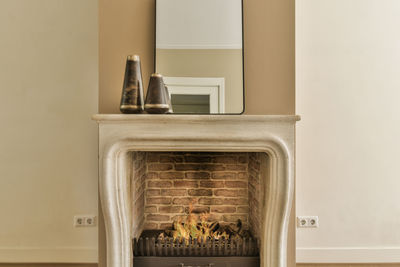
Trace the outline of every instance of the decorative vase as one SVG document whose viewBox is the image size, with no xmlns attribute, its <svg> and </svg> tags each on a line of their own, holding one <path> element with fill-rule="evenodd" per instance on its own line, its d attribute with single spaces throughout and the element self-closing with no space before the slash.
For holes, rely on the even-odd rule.
<svg viewBox="0 0 400 267">
<path fill-rule="evenodd" d="M 145 106 L 145 112 L 152 114 L 162 114 L 167 113 L 170 108 L 169 100 L 169 96 L 166 91 L 162 75 L 157 73 L 151 74 L 149 85 L 147 92 Z"/>
<path fill-rule="evenodd" d="M 131 56 L 131 55 L 127 57 L 125 73 L 120 106 L 120 112 L 127 114 L 141 113 L 143 110 L 143 86 L 141 70 L 140 59 L 138 55 Z"/>
<path fill-rule="evenodd" d="M 173 109 L 171 101 L 171 98 L 169 93 L 168 88 L 169 87 L 165 86 L 165 89 L 167 97 L 169 107 L 169 111 L 168 109 L 167 114 L 173 114 Z"/>
</svg>

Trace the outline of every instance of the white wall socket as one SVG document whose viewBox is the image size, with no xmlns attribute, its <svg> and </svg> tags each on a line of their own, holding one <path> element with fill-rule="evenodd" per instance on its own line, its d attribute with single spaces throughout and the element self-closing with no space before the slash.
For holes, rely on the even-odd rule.
<svg viewBox="0 0 400 267">
<path fill-rule="evenodd" d="M 92 215 L 77 215 L 79 216 L 74 216 L 74 218 L 73 225 L 76 227 L 88 227 L 95 226 L 96 224 L 96 216 Z"/>
<path fill-rule="evenodd" d="M 297 219 L 297 227 L 300 228 L 315 228 L 319 227 L 319 220 L 318 216 L 298 216 Z"/>
</svg>

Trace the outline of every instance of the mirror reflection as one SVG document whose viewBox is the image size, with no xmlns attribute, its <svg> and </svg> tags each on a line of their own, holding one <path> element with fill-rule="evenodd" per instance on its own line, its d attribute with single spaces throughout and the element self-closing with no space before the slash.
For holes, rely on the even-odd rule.
<svg viewBox="0 0 400 267">
<path fill-rule="evenodd" d="M 242 0 L 156 0 L 156 36 L 155 71 L 162 74 L 170 95 L 174 113 L 216 114 L 221 113 L 230 113 L 235 114 L 243 112 L 244 103 L 243 69 Z"/>
</svg>

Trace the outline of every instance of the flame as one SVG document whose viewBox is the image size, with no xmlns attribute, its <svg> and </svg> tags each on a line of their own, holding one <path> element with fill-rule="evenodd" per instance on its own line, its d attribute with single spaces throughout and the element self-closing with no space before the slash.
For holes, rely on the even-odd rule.
<svg viewBox="0 0 400 267">
<path fill-rule="evenodd" d="M 208 239 L 220 239 L 224 238 L 228 240 L 229 236 L 225 231 L 221 232 L 216 229 L 216 224 L 208 221 L 209 214 L 203 213 L 199 216 L 193 214 L 193 206 L 191 203 L 189 206 L 189 214 L 184 218 L 180 218 L 174 222 L 174 229 L 172 232 L 172 236 L 175 242 L 177 239 L 181 242 L 184 238 L 186 243 L 188 243 L 190 238 L 193 240 L 197 239 L 199 243 L 200 241 Z"/>
</svg>

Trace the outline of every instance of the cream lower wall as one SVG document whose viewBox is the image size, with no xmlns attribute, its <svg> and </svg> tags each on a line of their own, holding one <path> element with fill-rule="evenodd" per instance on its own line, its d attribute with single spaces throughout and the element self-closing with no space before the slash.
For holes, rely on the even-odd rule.
<svg viewBox="0 0 400 267">
<path fill-rule="evenodd" d="M 158 49 L 156 51 L 156 71 L 168 77 L 197 77 L 208 78 L 210 77 L 225 78 L 225 113 L 239 113 L 243 112 L 244 97 L 243 86 L 243 57 L 241 49 Z"/>
<path fill-rule="evenodd" d="M 97 112 L 98 106 L 98 0 L 1 0 L 0 5 L 0 118 L 1 126 L 0 141 L 0 262 L 97 262 L 97 227 L 89 228 L 73 228 L 73 215 L 97 214 L 97 126 L 91 120 L 91 115 Z"/>
<path fill-rule="evenodd" d="M 297 215 L 319 215 L 320 227 L 316 229 L 297 229 L 297 262 L 400 262 L 400 173 L 399 169 L 400 133 L 400 74 L 399 70 L 400 56 L 399 50 L 400 44 L 400 2 L 396 0 L 298 0 L 297 5 L 297 113 L 302 115 L 302 120 L 297 126 Z"/>
</svg>

